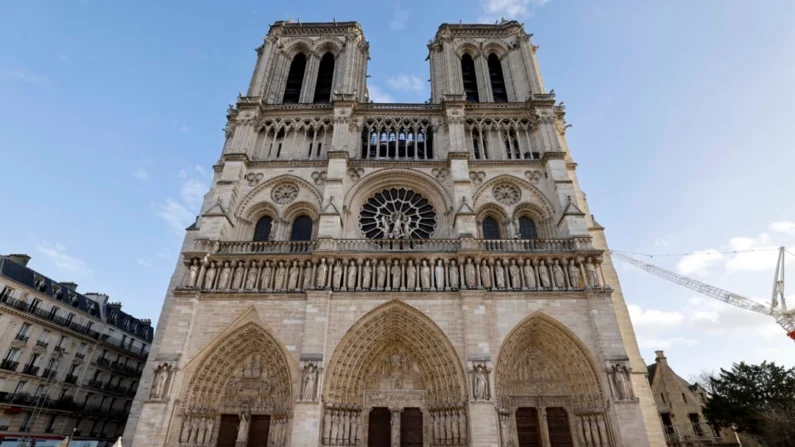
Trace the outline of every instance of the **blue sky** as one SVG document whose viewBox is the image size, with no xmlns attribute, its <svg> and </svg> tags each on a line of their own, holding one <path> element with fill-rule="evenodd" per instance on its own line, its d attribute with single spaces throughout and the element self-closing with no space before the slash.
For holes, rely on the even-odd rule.
<svg viewBox="0 0 795 447">
<path fill-rule="evenodd" d="M 31 266 L 58 280 L 78 282 L 82 291 L 106 292 L 135 316 L 157 318 L 168 280 L 176 263 L 184 227 L 191 222 L 211 179 L 210 170 L 220 153 L 226 106 L 248 85 L 257 47 L 273 21 L 290 18 L 303 21 L 358 20 L 371 44 L 369 89 L 374 100 L 421 103 L 429 97 L 426 44 L 441 22 L 492 21 L 500 17 L 519 19 L 534 36 L 545 84 L 566 104 L 570 146 L 591 208 L 615 249 L 657 254 L 795 245 L 793 118 L 795 114 L 795 4 L 790 0 L 767 0 L 755 3 L 721 0 L 646 2 L 599 0 L 498 0 L 282 2 L 140 1 L 62 1 L 0 2 L 0 151 L 5 192 L 0 197 L 3 213 L 0 252 L 25 252 L 34 257 Z M 769 319 L 718 304 L 626 265 L 618 269 L 647 363 L 653 361 L 655 348 L 665 349 L 671 363 L 684 377 L 742 360 L 757 362 L 767 359 L 795 366 L 795 347 Z M 747 296 L 769 299 L 775 252 L 656 258 L 654 262 Z"/>
</svg>

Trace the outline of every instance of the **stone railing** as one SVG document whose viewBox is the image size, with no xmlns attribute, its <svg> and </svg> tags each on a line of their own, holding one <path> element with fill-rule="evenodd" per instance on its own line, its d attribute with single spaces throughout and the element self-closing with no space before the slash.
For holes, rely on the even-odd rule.
<svg viewBox="0 0 795 447">
<path fill-rule="evenodd" d="M 196 249 L 200 251 L 207 251 L 212 253 L 227 254 L 268 254 L 291 253 L 305 253 L 313 251 L 317 248 L 317 241 L 229 241 L 223 242 L 203 240 L 198 240 L 196 243 Z"/>
<path fill-rule="evenodd" d="M 334 240 L 334 250 L 338 251 L 369 252 L 457 252 L 460 248 L 460 240 L 456 239 L 352 239 Z"/>
</svg>

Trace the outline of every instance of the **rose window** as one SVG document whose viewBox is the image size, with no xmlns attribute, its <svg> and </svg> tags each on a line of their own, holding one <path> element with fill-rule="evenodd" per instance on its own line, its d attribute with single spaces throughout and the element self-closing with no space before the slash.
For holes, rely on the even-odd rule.
<svg viewBox="0 0 795 447">
<path fill-rule="evenodd" d="M 405 188 L 390 188 L 377 193 L 365 202 L 361 211 L 359 219 L 360 229 L 368 239 L 427 239 L 435 232 L 437 221 L 436 212 L 428 200 L 421 195 Z"/>
<path fill-rule="evenodd" d="M 271 193 L 271 197 L 274 202 L 278 204 L 283 205 L 290 203 L 295 200 L 298 195 L 299 189 L 295 184 L 285 183 L 277 186 L 273 189 Z"/>
<path fill-rule="evenodd" d="M 495 186 L 492 191 L 494 198 L 500 203 L 506 205 L 511 205 L 515 204 L 520 201 L 521 195 L 521 191 L 515 186 L 507 183 L 503 183 Z"/>
</svg>

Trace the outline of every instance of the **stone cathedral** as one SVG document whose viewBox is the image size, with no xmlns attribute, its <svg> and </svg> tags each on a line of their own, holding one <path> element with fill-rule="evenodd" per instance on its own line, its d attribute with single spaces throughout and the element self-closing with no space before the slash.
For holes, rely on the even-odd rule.
<svg viewBox="0 0 795 447">
<path fill-rule="evenodd" d="M 180 258 L 167 292 L 151 354 L 123 437 L 126 447 L 279 447 L 283 446 L 462 447 L 640 447 L 665 445 L 639 349 L 601 227 L 590 214 L 566 140 L 565 108 L 544 88 L 531 38 L 515 20 L 492 25 L 442 24 L 427 46 L 432 98 L 424 104 L 370 102 L 366 82 L 370 48 L 357 22 L 299 23 L 274 22 L 258 51 L 249 89 L 228 110 L 225 142 L 198 220 L 187 231 Z"/>
</svg>

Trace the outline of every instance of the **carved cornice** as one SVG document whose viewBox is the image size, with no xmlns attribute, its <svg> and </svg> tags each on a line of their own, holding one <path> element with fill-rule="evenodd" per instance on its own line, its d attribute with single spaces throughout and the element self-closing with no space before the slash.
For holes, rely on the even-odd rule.
<svg viewBox="0 0 795 447">
<path fill-rule="evenodd" d="M 329 160 L 334 159 L 346 159 L 346 160 L 350 158 L 350 154 L 347 151 L 343 150 L 330 150 L 332 151 L 328 151 L 328 158 Z"/>
</svg>

